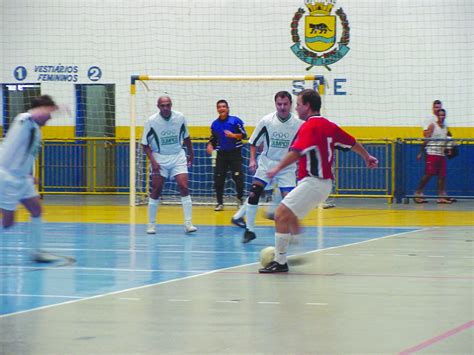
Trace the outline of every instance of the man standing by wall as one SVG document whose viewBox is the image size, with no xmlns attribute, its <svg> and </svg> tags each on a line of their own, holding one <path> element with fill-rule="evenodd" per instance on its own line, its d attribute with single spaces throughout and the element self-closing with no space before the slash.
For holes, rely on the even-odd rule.
<svg viewBox="0 0 474 355">
<path fill-rule="evenodd" d="M 443 108 L 436 111 L 437 121 L 432 123 L 423 131 L 424 137 L 430 139 L 422 146 L 425 146 L 426 150 L 425 173 L 421 180 L 415 193 L 416 197 L 413 199 L 417 203 L 426 203 L 427 201 L 423 196 L 423 190 L 433 175 L 438 175 L 438 195 L 441 196 L 446 196 L 445 184 L 446 174 L 446 149 L 447 137 L 451 135 L 447 127 L 444 122 L 446 117 L 446 112 Z M 440 197 L 436 202 L 443 204 L 451 204 L 454 200 L 444 197 Z M 421 159 L 421 155 L 419 154 L 417 159 Z"/>
<path fill-rule="evenodd" d="M 175 177 L 180 193 L 184 216 L 184 228 L 186 233 L 196 232 L 197 228 L 192 223 L 192 202 L 188 187 L 188 167 L 191 167 L 194 157 L 194 153 L 185 117 L 180 112 L 172 110 L 172 102 L 170 97 L 166 96 L 162 96 L 158 98 L 157 105 L 159 112 L 149 117 L 145 124 L 141 143 L 146 154 L 150 162 L 151 178 L 151 192 L 149 197 L 148 210 L 148 223 L 147 234 L 156 234 L 156 215 L 159 203 L 159 199 L 164 185 L 165 179 Z M 187 147 L 187 157 L 183 148 L 183 144 Z"/>
<path fill-rule="evenodd" d="M 216 164 L 214 174 L 214 178 L 217 203 L 214 211 L 220 211 L 224 210 L 223 199 L 225 182 L 227 171 L 231 171 L 233 179 L 236 185 L 236 195 L 240 206 L 243 202 L 244 182 L 244 177 L 242 169 L 243 162 L 242 153 L 242 139 L 246 138 L 247 134 L 245 130 L 243 121 L 238 117 L 229 115 L 229 106 L 226 100 L 220 99 L 216 105 L 219 116 L 211 125 L 211 136 L 207 145 L 207 153 L 211 155 L 215 148 L 217 151 Z"/>
</svg>

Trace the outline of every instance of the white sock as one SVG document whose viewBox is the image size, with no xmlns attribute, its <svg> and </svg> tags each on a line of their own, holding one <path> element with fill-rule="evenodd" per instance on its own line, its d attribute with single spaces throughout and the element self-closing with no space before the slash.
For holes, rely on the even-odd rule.
<svg viewBox="0 0 474 355">
<path fill-rule="evenodd" d="M 33 251 L 36 250 L 40 249 L 42 245 L 43 226 L 42 217 L 31 217 L 30 223 L 29 242 L 29 246 Z"/>
<path fill-rule="evenodd" d="M 255 225 L 256 216 L 258 207 L 258 205 L 247 204 L 246 211 L 246 223 L 247 227 L 246 228 L 250 231 L 254 231 Z"/>
<path fill-rule="evenodd" d="M 181 201 L 183 210 L 185 223 L 191 223 L 192 219 L 192 200 L 190 195 L 183 197 L 181 197 Z"/>
<path fill-rule="evenodd" d="M 244 217 L 246 213 L 246 212 L 247 200 L 232 217 L 234 219 L 238 219 Z"/>
<path fill-rule="evenodd" d="M 287 261 L 287 252 L 291 235 L 290 233 L 280 233 L 276 232 L 275 235 L 275 258 L 274 260 L 278 262 L 280 264 L 285 264 Z"/>
<path fill-rule="evenodd" d="M 157 223 L 156 222 L 156 216 L 159 204 L 159 199 L 154 200 L 156 199 L 149 198 L 148 207 L 148 223 L 153 224 Z"/>
</svg>

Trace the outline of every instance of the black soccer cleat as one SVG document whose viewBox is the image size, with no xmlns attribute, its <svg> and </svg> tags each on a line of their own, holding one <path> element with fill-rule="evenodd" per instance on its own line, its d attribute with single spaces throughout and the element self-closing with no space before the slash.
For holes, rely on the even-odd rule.
<svg viewBox="0 0 474 355">
<path fill-rule="evenodd" d="M 244 233 L 243 240 L 242 238 L 242 243 L 247 243 L 257 238 L 254 232 L 247 229 Z"/>
<path fill-rule="evenodd" d="M 287 263 L 283 264 L 279 264 L 278 262 L 274 261 L 273 260 L 270 264 L 265 267 L 258 270 L 259 273 L 275 273 L 288 272 L 289 268 Z"/>
<path fill-rule="evenodd" d="M 241 217 L 236 219 L 232 217 L 231 222 L 233 224 L 241 228 L 246 228 L 246 223 L 243 217 Z"/>
</svg>

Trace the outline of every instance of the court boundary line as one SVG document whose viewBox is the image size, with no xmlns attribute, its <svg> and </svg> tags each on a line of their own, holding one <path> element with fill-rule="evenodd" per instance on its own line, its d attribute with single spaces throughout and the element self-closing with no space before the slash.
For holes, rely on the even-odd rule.
<svg viewBox="0 0 474 355">
<path fill-rule="evenodd" d="M 404 350 L 399 353 L 399 355 L 408 355 L 419 351 L 431 346 L 436 343 L 437 343 L 457 334 L 466 330 L 474 326 L 474 320 L 471 320 L 452 329 L 448 330 L 443 333 L 426 340 L 416 345 Z"/>
<path fill-rule="evenodd" d="M 139 290 L 155 286 L 186 280 L 193 278 L 210 275 L 210 274 L 217 273 L 227 270 L 259 264 L 259 261 L 254 263 L 251 263 L 213 270 L 201 274 L 186 276 L 186 277 L 170 280 L 163 281 L 156 283 L 134 287 L 122 290 L 114 291 L 108 293 L 87 297 L 80 299 L 63 302 L 51 305 L 42 306 L 40 307 L 2 315 L 0 315 L 0 319 L 23 314 L 66 305 L 95 299 L 127 292 Z M 291 258 L 314 253 L 361 244 L 367 243 L 373 241 L 380 240 L 402 235 L 410 234 L 416 232 L 424 231 L 432 229 L 437 227 L 425 227 L 427 228 L 416 229 L 385 236 L 357 242 L 344 245 L 325 248 L 289 256 L 288 258 Z"/>
</svg>

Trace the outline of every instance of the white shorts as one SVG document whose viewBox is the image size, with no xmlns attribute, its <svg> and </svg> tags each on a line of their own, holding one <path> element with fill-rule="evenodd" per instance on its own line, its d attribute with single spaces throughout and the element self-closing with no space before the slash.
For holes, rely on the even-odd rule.
<svg viewBox="0 0 474 355">
<path fill-rule="evenodd" d="M 170 178 L 180 174 L 187 174 L 188 172 L 186 155 L 184 150 L 181 150 L 181 152 L 175 155 L 162 155 L 158 153 L 153 152 L 153 156 L 160 166 L 160 175 L 165 178 Z M 150 171 L 151 173 L 151 166 Z"/>
<path fill-rule="evenodd" d="M 21 177 L 14 176 L 4 169 L 0 169 L 0 208 L 10 211 L 15 211 L 19 202 L 22 200 L 32 198 L 38 196 L 35 186 L 33 176 L 19 176 Z"/>
<path fill-rule="evenodd" d="M 261 156 L 258 162 L 258 167 L 253 177 L 263 181 L 268 185 L 275 185 L 281 188 L 294 188 L 296 185 L 296 166 L 297 165 L 293 164 L 280 171 L 273 179 L 268 178 L 266 174 L 270 170 L 279 164 L 279 161 L 270 160 L 264 156 Z"/>
<path fill-rule="evenodd" d="M 282 200 L 282 203 L 292 211 L 299 219 L 303 219 L 310 211 L 328 198 L 332 188 L 332 179 L 321 179 L 314 177 L 306 177 L 299 181 L 297 186 Z"/>
</svg>

